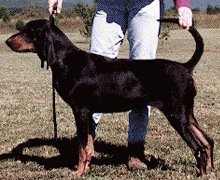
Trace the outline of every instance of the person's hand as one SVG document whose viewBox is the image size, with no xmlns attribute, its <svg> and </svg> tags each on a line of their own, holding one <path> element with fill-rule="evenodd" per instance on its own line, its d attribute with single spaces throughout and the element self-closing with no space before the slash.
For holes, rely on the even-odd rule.
<svg viewBox="0 0 220 180">
<path fill-rule="evenodd" d="M 53 14 L 57 14 L 61 13 L 63 0 L 48 0 L 48 10 L 51 16 Z M 57 7 L 55 10 L 54 7 Z"/>
<path fill-rule="evenodd" d="M 192 25 L 192 12 L 190 8 L 186 7 L 181 7 L 177 9 L 178 14 L 179 18 L 179 25 L 182 27 L 187 29 L 188 30 Z"/>
</svg>

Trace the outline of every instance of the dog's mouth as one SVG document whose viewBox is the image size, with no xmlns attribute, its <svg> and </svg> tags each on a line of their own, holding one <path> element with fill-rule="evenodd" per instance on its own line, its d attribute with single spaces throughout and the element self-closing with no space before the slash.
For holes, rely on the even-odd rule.
<svg viewBox="0 0 220 180">
<path fill-rule="evenodd" d="M 23 39 L 20 35 L 15 35 L 17 36 L 12 36 L 6 40 L 6 43 L 13 51 L 18 52 L 34 52 L 35 54 L 36 50 L 33 43 L 28 42 Z"/>
</svg>

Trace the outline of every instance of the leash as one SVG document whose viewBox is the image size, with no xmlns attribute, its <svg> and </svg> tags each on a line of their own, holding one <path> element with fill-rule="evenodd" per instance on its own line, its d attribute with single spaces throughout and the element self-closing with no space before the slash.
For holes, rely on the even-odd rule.
<svg viewBox="0 0 220 180">
<path fill-rule="evenodd" d="M 55 83 L 53 71 L 52 72 L 52 102 L 53 116 L 54 131 L 54 139 L 57 140 L 57 127 L 56 112 L 56 101 L 55 100 L 56 96 L 55 87 Z"/>
<path fill-rule="evenodd" d="M 56 98 L 55 85 L 55 83 L 54 74 L 51 68 L 52 76 L 52 104 L 53 116 L 54 132 L 54 138 L 56 141 L 58 136 L 57 133 L 57 126 L 56 111 L 56 100 L 55 102 Z M 50 20 L 52 17 L 54 21 L 54 16 L 56 8 L 57 10 L 57 5 L 56 7 L 55 5 L 53 11 L 51 16 L 50 14 Z"/>
</svg>

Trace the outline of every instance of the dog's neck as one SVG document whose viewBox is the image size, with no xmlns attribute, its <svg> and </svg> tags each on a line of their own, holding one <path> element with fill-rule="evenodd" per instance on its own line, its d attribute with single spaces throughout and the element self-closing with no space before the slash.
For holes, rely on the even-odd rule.
<svg viewBox="0 0 220 180">
<path fill-rule="evenodd" d="M 45 39 L 44 43 L 41 43 L 39 47 L 40 50 L 37 51 L 38 55 L 42 62 L 42 68 L 45 60 L 46 61 L 48 66 L 46 67 L 53 66 L 54 64 L 58 65 L 60 64 L 63 68 L 63 64 L 68 63 L 66 64 L 73 63 L 81 63 L 79 64 L 83 63 L 77 61 L 82 61 L 82 54 L 84 57 L 88 54 L 84 51 L 83 51 L 75 46 L 68 38 L 58 27 L 54 26 L 52 26 L 46 30 L 47 34 L 45 32 Z M 83 58 L 83 60 L 87 59 L 88 58 Z"/>
<path fill-rule="evenodd" d="M 57 26 L 53 26 L 53 27 L 49 29 L 50 33 L 52 37 L 54 48 L 56 53 L 58 53 L 62 52 L 62 55 L 64 52 L 68 53 L 71 52 L 72 53 L 81 51 L 81 49 L 80 49 L 73 44 L 68 38 Z M 62 51 L 64 50 L 65 48 L 65 51 Z"/>
</svg>

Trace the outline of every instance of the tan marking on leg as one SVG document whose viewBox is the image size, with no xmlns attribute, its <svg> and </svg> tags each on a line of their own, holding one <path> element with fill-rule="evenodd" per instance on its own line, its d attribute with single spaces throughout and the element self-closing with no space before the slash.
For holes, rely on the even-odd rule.
<svg viewBox="0 0 220 180">
<path fill-rule="evenodd" d="M 198 140 L 202 143 L 206 150 L 207 156 L 208 156 L 207 159 L 206 165 L 208 169 L 212 169 L 212 147 L 206 139 L 203 134 L 195 125 L 192 124 L 190 125 L 194 135 L 195 135 Z"/>
<path fill-rule="evenodd" d="M 79 161 L 78 165 L 77 170 L 72 172 L 71 175 L 76 176 L 82 176 L 87 172 L 90 170 L 90 166 L 91 160 L 94 155 L 94 144 L 93 140 L 92 135 L 88 135 L 87 145 L 86 146 L 84 150 L 84 148 L 80 148 L 79 153 Z"/>
<path fill-rule="evenodd" d="M 200 176 L 202 176 L 202 177 L 206 175 L 206 174 L 203 168 L 201 168 L 200 171 Z"/>
<path fill-rule="evenodd" d="M 86 147 L 86 156 L 87 154 L 85 168 L 85 172 L 88 172 L 90 169 L 90 163 L 93 156 L 94 158 L 94 143 L 92 135 L 89 134 L 88 137 L 88 139 Z"/>
<path fill-rule="evenodd" d="M 193 86 L 194 86 L 197 93 L 198 89 L 196 82 L 195 77 L 193 74 L 193 72 L 191 75 L 193 79 Z"/>
<path fill-rule="evenodd" d="M 79 150 L 79 161 L 78 166 L 76 171 L 71 172 L 71 175 L 76 176 L 80 176 L 84 175 L 85 171 L 86 156 L 86 151 L 85 149 L 81 147 Z"/>
<path fill-rule="evenodd" d="M 206 138 L 203 133 L 198 127 L 199 127 L 198 123 L 195 117 L 194 116 L 193 112 L 192 110 L 189 117 L 190 117 L 189 121 L 190 119 L 190 125 L 194 134 L 198 140 L 202 143 L 206 150 L 207 156 L 208 156 L 207 158 L 206 165 L 207 167 L 205 168 L 212 170 L 213 168 L 213 145 L 209 143 L 206 139 Z"/>
</svg>

